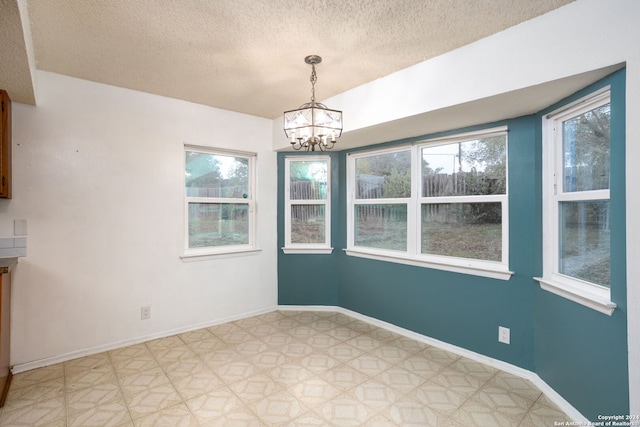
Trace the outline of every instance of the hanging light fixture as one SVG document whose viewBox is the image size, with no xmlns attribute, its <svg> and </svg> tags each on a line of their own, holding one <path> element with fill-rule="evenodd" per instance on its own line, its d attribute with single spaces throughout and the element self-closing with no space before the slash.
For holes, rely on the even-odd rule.
<svg viewBox="0 0 640 427">
<path fill-rule="evenodd" d="M 294 150 L 300 150 L 304 148 L 307 151 L 322 151 L 333 148 L 337 138 L 341 136 L 342 128 L 342 111 L 329 109 L 323 104 L 315 101 L 315 84 L 317 80 L 315 65 L 321 63 L 322 57 L 315 55 L 310 55 L 304 58 L 306 63 L 312 66 L 310 81 L 312 86 L 311 97 L 311 102 L 304 104 L 297 109 L 284 112 L 284 131 Z"/>
</svg>

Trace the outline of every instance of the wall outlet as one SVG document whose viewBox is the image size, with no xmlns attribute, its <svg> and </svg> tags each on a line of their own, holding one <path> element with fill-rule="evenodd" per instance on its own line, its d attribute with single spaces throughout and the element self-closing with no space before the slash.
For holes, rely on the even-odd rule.
<svg viewBox="0 0 640 427">
<path fill-rule="evenodd" d="M 151 306 L 142 306 L 141 309 L 141 320 L 145 320 L 150 319 L 151 315 Z"/>
<path fill-rule="evenodd" d="M 510 344 L 510 329 L 505 327 L 499 326 L 498 337 L 498 341 L 502 343 L 509 344 Z"/>
</svg>

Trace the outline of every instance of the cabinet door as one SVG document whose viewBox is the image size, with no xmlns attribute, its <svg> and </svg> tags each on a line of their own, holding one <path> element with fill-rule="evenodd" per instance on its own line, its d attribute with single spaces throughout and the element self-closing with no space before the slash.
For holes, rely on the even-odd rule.
<svg viewBox="0 0 640 427">
<path fill-rule="evenodd" d="M 11 148 L 12 144 L 11 137 L 11 101 L 6 91 L 0 90 L 1 113 L 0 122 L 0 197 L 5 198 L 11 198 L 11 165 L 12 161 L 11 156 Z"/>
</svg>

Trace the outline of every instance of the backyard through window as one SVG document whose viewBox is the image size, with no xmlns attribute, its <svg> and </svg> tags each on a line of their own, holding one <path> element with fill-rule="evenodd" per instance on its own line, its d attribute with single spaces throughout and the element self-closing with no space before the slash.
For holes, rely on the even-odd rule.
<svg viewBox="0 0 640 427">
<path fill-rule="evenodd" d="M 286 247 L 328 247 L 330 243 L 330 227 L 329 212 L 330 206 L 329 167 L 329 157 L 325 156 L 305 157 L 298 156 L 285 158 L 285 176 L 286 184 L 285 201 Z"/>
<path fill-rule="evenodd" d="M 359 246 L 402 251 L 407 251 L 407 200 L 411 195 L 411 151 L 406 151 L 387 153 L 359 158 L 355 161 L 356 185 L 356 199 L 360 200 L 355 208 L 355 234 L 354 243 Z"/>
<path fill-rule="evenodd" d="M 185 150 L 185 196 L 188 228 L 187 235 L 187 249 L 212 248 L 230 246 L 249 245 L 252 239 L 251 232 L 252 213 L 250 205 L 252 201 L 250 174 L 251 157 L 194 150 Z"/>
<path fill-rule="evenodd" d="M 503 204 L 506 200 L 506 135 L 490 137 L 426 147 L 422 148 L 421 164 L 422 228 L 421 253 L 431 254 L 496 261 L 502 261 L 502 221 Z"/>
<path fill-rule="evenodd" d="M 405 257 L 428 261 L 436 256 L 441 264 L 442 257 L 470 259 L 479 262 L 499 263 L 505 266 L 508 258 L 506 248 L 508 243 L 506 218 L 507 206 L 507 140 L 506 127 L 469 135 L 416 143 L 409 147 L 366 153 L 356 153 L 351 156 L 349 171 L 351 183 L 350 244 L 360 251 L 374 250 L 378 253 L 403 253 Z"/>
<path fill-rule="evenodd" d="M 567 276 L 607 287 L 610 287 L 610 238 L 609 215 L 610 155 L 610 102 L 603 105 L 574 113 L 561 121 L 561 126 L 557 126 L 557 131 L 562 143 L 560 148 L 562 161 L 559 174 L 562 178 L 557 197 L 557 214 L 559 219 L 558 272 Z"/>
</svg>

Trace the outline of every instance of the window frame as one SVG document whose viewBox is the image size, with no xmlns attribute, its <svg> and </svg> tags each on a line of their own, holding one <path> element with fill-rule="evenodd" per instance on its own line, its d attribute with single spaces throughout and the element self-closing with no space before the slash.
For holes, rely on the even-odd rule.
<svg viewBox="0 0 640 427">
<path fill-rule="evenodd" d="M 182 260 L 187 260 L 191 258 L 212 258 L 258 251 L 257 242 L 257 197 L 256 193 L 257 157 L 256 153 L 185 144 L 183 152 L 183 165 L 182 169 L 183 177 L 184 221 L 183 233 L 184 235 Z M 240 157 L 248 160 L 248 198 L 201 197 L 186 196 L 186 152 L 191 152 L 228 157 Z M 190 248 L 189 243 L 189 203 L 247 205 L 248 217 L 248 243 L 244 244 Z"/>
<path fill-rule="evenodd" d="M 610 316 L 617 306 L 611 299 L 611 288 L 599 285 L 560 273 L 559 263 L 560 239 L 560 203 L 567 202 L 611 201 L 610 194 L 611 180 L 608 189 L 567 192 L 563 191 L 563 150 L 562 123 L 601 106 L 611 103 L 611 87 L 607 86 L 543 116 L 542 120 L 543 150 L 542 157 L 543 161 L 542 168 L 543 180 L 542 184 L 543 256 L 543 276 L 535 278 L 543 289 Z"/>
<path fill-rule="evenodd" d="M 505 280 L 509 280 L 514 273 L 509 270 L 509 244 L 508 161 L 508 126 L 500 126 L 470 132 L 460 133 L 450 136 L 416 141 L 410 144 L 380 149 L 356 151 L 347 154 L 347 247 L 345 251 L 348 255 L 454 272 Z M 474 140 L 504 134 L 506 138 L 507 185 L 505 195 L 487 195 L 427 197 L 422 196 L 421 156 L 423 148 Z M 467 203 L 500 202 L 502 206 L 502 258 L 500 262 L 494 261 L 421 253 L 422 236 L 421 221 L 421 209 L 425 201 L 432 203 Z M 411 151 L 411 196 L 407 198 L 379 199 L 355 199 L 355 165 L 357 159 L 389 153 L 407 151 Z M 407 204 L 407 250 L 403 252 L 355 245 L 355 207 L 364 204 Z"/>
<path fill-rule="evenodd" d="M 285 240 L 284 247 L 281 248 L 284 254 L 331 254 L 333 250 L 331 243 L 331 157 L 327 155 L 304 155 L 300 156 L 285 156 L 284 185 L 284 230 Z M 292 200 L 290 197 L 290 172 L 291 164 L 295 162 L 326 162 L 327 168 L 327 178 L 326 199 L 296 199 Z M 293 205 L 324 206 L 325 218 L 325 227 L 324 231 L 325 241 L 321 243 L 292 243 L 291 238 L 292 225 L 291 218 L 291 209 Z"/>
</svg>

